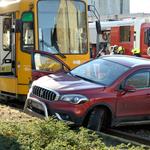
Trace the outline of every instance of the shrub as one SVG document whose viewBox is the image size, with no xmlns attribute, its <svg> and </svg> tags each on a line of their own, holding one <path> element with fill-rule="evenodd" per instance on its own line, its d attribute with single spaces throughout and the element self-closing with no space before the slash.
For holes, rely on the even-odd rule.
<svg viewBox="0 0 150 150">
<path fill-rule="evenodd" d="M 0 144 L 1 145 L 6 149 L 13 150 L 25 149 L 26 150 L 32 149 L 33 150 L 40 150 L 44 149 L 49 150 L 58 150 L 56 149 L 65 150 L 85 150 L 114 149 L 114 150 L 123 148 L 132 149 L 137 149 L 137 147 L 132 146 L 128 145 L 122 144 L 116 147 L 106 147 L 106 146 L 101 140 L 98 136 L 97 134 L 89 132 L 89 130 L 83 128 L 79 128 L 79 131 L 71 130 L 67 124 L 61 121 L 59 121 L 53 117 L 49 117 L 48 119 L 42 120 L 38 119 L 34 121 L 21 122 L 17 121 L 9 121 L 1 122 L 0 125 L 0 132 L 1 130 L 0 138 L 2 142 Z M 138 147 L 139 150 L 140 149 L 145 149 L 142 147 Z"/>
</svg>

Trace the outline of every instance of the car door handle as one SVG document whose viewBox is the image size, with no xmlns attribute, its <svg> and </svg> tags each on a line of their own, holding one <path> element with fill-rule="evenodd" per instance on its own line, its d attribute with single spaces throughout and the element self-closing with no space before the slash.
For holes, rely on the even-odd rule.
<svg viewBox="0 0 150 150">
<path fill-rule="evenodd" d="M 147 93 L 145 96 L 145 98 L 149 98 L 150 97 L 150 93 Z"/>
</svg>

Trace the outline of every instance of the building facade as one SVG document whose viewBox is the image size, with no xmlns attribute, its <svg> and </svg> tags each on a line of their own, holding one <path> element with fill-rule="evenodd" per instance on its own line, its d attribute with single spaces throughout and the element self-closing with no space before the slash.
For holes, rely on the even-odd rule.
<svg viewBox="0 0 150 150">
<path fill-rule="evenodd" d="M 130 0 L 86 0 L 89 6 L 90 5 L 94 5 L 99 13 L 101 15 L 99 16 L 113 15 L 126 14 L 130 13 Z M 88 13 L 89 17 L 93 17 L 93 14 L 90 12 Z"/>
</svg>

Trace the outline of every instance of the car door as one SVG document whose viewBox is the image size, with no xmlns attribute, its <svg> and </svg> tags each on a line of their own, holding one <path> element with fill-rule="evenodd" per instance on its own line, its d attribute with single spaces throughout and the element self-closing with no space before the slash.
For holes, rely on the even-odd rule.
<svg viewBox="0 0 150 150">
<path fill-rule="evenodd" d="M 70 67 L 61 60 L 55 56 L 49 53 L 42 51 L 40 51 L 32 50 L 31 53 L 32 72 L 32 81 L 36 80 L 41 77 L 45 75 L 53 74 L 56 73 L 63 72 L 71 70 Z"/>
<path fill-rule="evenodd" d="M 150 78 L 150 74 L 148 69 L 142 69 L 144 70 L 140 70 L 133 73 L 120 83 L 120 91 L 118 92 L 118 96 L 117 107 L 116 116 L 119 120 L 120 121 L 125 121 L 144 120 L 148 119 L 150 107 L 150 84 L 149 86 Z M 126 92 L 125 94 L 121 94 L 123 89 L 124 85 L 133 85 L 136 89 L 136 91 L 132 92 Z"/>
</svg>

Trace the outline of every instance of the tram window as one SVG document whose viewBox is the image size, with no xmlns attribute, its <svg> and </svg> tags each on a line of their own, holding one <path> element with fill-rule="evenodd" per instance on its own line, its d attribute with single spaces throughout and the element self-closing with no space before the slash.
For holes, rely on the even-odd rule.
<svg viewBox="0 0 150 150">
<path fill-rule="evenodd" d="M 121 26 L 120 29 L 120 42 L 130 42 L 130 35 L 131 29 L 130 31 L 130 26 Z"/>
<path fill-rule="evenodd" d="M 26 52 L 30 53 L 32 49 L 33 51 L 34 47 L 34 42 L 33 27 L 33 23 L 31 22 L 26 22 L 28 23 L 23 23 L 23 42 L 22 40 L 23 49 L 22 50 Z"/>
<path fill-rule="evenodd" d="M 11 47 L 10 44 L 11 46 L 10 41 L 11 41 L 10 38 L 10 34 L 11 20 L 10 18 L 6 18 L 4 19 L 3 20 L 3 50 L 8 51 L 12 50 L 11 49 Z"/>
<path fill-rule="evenodd" d="M 22 27 L 23 31 L 22 29 L 21 48 L 21 50 L 28 53 L 31 53 L 31 50 L 33 50 L 35 46 L 34 45 L 34 26 L 33 19 L 33 15 L 34 14 L 30 13 L 27 12 L 23 14 L 22 17 L 22 23 L 23 21 Z"/>
</svg>

